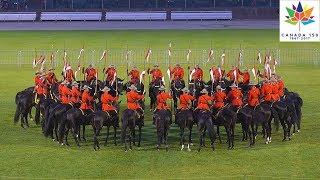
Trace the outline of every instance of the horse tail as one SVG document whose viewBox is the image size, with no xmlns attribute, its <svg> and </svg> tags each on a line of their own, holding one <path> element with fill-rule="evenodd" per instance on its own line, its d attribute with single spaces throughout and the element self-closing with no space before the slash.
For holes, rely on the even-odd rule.
<svg viewBox="0 0 320 180">
<path fill-rule="evenodd" d="M 19 120 L 19 118 L 21 114 L 21 106 L 19 102 L 16 107 L 15 115 L 14 116 L 14 123 L 16 124 Z"/>
<path fill-rule="evenodd" d="M 62 114 L 62 120 L 61 118 L 60 126 L 58 132 L 58 137 L 61 142 L 63 141 L 63 138 L 65 130 L 66 124 L 68 120 L 67 115 L 67 114 L 66 112 L 63 116 Z"/>
</svg>

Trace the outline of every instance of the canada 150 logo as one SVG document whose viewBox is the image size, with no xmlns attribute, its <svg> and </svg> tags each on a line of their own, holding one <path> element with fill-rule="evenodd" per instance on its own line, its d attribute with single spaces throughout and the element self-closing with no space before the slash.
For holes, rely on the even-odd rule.
<svg viewBox="0 0 320 180">
<path fill-rule="evenodd" d="M 319 41 L 319 18 L 315 12 L 315 8 L 318 13 L 319 11 L 319 1 L 315 0 L 305 1 L 292 1 L 280 0 L 280 41 Z"/>
</svg>

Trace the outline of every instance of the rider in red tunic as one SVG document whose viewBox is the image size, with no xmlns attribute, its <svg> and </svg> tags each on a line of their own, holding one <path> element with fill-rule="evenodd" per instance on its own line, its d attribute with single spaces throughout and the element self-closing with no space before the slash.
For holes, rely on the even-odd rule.
<svg viewBox="0 0 320 180">
<path fill-rule="evenodd" d="M 164 86 L 161 86 L 159 89 L 159 94 L 157 96 L 157 105 L 156 109 L 159 110 L 169 110 L 170 108 L 167 104 L 167 102 L 166 104 L 167 100 L 172 99 L 172 96 L 168 93 L 165 92 L 165 90 Z"/>
<path fill-rule="evenodd" d="M 196 65 L 193 71 L 191 72 L 193 73 L 192 76 L 192 80 L 195 81 L 202 81 L 203 75 L 203 71 L 200 67 L 199 65 Z"/>
<path fill-rule="evenodd" d="M 240 72 L 239 70 L 239 72 L 242 77 L 242 84 L 247 85 L 249 85 L 250 81 L 250 74 L 246 68 L 244 71 L 245 72 Z"/>
<path fill-rule="evenodd" d="M 103 94 L 101 95 L 102 109 L 104 111 L 111 117 L 115 118 L 118 115 L 116 107 L 115 108 L 114 104 L 117 103 L 118 97 L 113 97 L 110 93 L 109 95 L 110 88 L 106 86 L 100 91 L 103 91 Z M 119 119 L 117 118 L 116 118 L 117 120 Z"/>
<path fill-rule="evenodd" d="M 93 112 L 93 105 L 94 99 L 90 94 L 89 90 L 92 88 L 88 87 L 90 86 L 84 85 L 83 90 L 84 90 L 82 94 L 81 103 L 80 109 L 84 112 L 84 114 L 88 115 L 89 113 Z"/>
<path fill-rule="evenodd" d="M 257 104 L 258 106 L 260 102 L 259 99 L 260 95 L 260 91 L 255 85 L 257 84 L 252 83 L 248 84 L 251 86 L 249 91 L 248 94 L 248 105 L 253 108 L 257 106 Z"/>
<path fill-rule="evenodd" d="M 137 91 L 137 88 L 133 85 L 132 85 L 129 87 L 130 91 L 126 93 L 127 101 L 127 108 L 131 110 L 135 111 L 139 119 L 143 114 L 143 110 L 140 105 L 139 102 L 140 101 L 144 98 L 144 95 L 140 95 Z"/>
<path fill-rule="evenodd" d="M 240 75 L 240 71 L 237 67 L 233 66 L 232 65 L 232 69 L 227 73 L 227 77 L 229 77 L 230 81 L 237 83 L 239 82 Z"/>
<path fill-rule="evenodd" d="M 63 81 L 59 86 L 59 91 L 60 99 L 62 104 L 68 104 L 70 103 L 71 91 L 68 87 L 69 82 L 67 81 Z"/>
<path fill-rule="evenodd" d="M 150 83 L 153 83 L 160 80 L 160 82 L 163 76 L 161 71 L 158 66 L 159 65 L 155 65 L 154 68 L 148 73 L 152 75 L 152 82 Z"/>
<path fill-rule="evenodd" d="M 85 74 L 85 78 L 88 83 L 90 83 L 95 80 L 96 80 L 97 76 L 96 78 L 97 74 L 97 71 L 92 65 L 91 63 L 88 67 L 87 69 L 86 67 Z"/>
<path fill-rule="evenodd" d="M 70 83 L 75 80 L 75 75 L 70 65 L 68 66 L 67 66 L 65 70 L 64 75 L 65 80 L 66 80 Z"/>
<path fill-rule="evenodd" d="M 174 81 L 175 80 L 183 80 L 184 74 L 184 69 L 179 65 L 181 64 L 176 64 L 176 66 L 172 69 L 170 69 L 170 73 Z"/>
<path fill-rule="evenodd" d="M 216 115 L 216 114 L 220 109 L 224 107 L 225 103 L 227 97 L 225 92 L 223 90 L 219 84 L 216 88 L 216 92 L 214 93 L 212 98 L 213 100 L 212 111 L 213 109 L 213 114 Z"/>
<path fill-rule="evenodd" d="M 186 110 L 191 108 L 192 102 L 194 99 L 194 97 L 193 96 L 189 94 L 189 91 L 186 87 L 182 89 L 183 94 L 180 95 L 179 100 L 180 104 L 179 105 L 178 110 Z"/>
<path fill-rule="evenodd" d="M 272 94 L 272 86 L 270 80 L 266 79 L 261 88 L 261 93 L 263 97 L 264 101 L 268 102 L 272 102 L 273 101 Z"/>
<path fill-rule="evenodd" d="M 53 86 L 52 85 L 57 83 L 58 81 L 54 72 L 54 69 L 52 68 L 50 69 L 49 70 L 49 71 L 46 76 L 47 81 L 49 86 Z"/>
<path fill-rule="evenodd" d="M 134 66 L 130 72 L 128 74 L 130 77 L 130 82 L 131 84 L 135 84 L 139 83 L 140 73 L 138 69 L 136 69 L 138 68 Z"/>
<path fill-rule="evenodd" d="M 78 83 L 77 82 L 73 82 L 72 87 L 70 94 L 70 101 L 74 107 L 75 107 L 79 108 L 80 106 L 81 93 L 79 89 Z"/>
<path fill-rule="evenodd" d="M 105 71 L 106 76 L 106 80 L 107 84 L 113 85 L 110 83 L 114 83 L 115 81 L 115 79 L 117 75 L 117 71 L 115 66 L 114 65 L 110 65 Z"/>
<path fill-rule="evenodd" d="M 231 91 L 228 94 L 228 98 L 231 103 L 232 106 L 236 109 L 237 109 L 243 105 L 243 100 L 242 102 L 243 95 L 241 91 L 236 84 L 233 84 L 229 87 L 231 87 Z"/>
<path fill-rule="evenodd" d="M 36 73 L 35 82 L 35 87 L 34 89 L 36 93 L 36 98 L 35 96 L 36 102 L 37 104 L 38 102 L 38 100 L 42 98 L 46 98 L 48 93 L 48 86 L 47 81 L 45 75 L 40 72 L 38 72 Z"/>
<path fill-rule="evenodd" d="M 204 89 L 199 93 L 203 94 L 198 98 L 198 102 L 196 110 L 209 111 L 210 111 L 210 106 L 212 103 L 213 99 L 212 97 L 208 95 L 208 91 L 205 89 Z"/>
</svg>

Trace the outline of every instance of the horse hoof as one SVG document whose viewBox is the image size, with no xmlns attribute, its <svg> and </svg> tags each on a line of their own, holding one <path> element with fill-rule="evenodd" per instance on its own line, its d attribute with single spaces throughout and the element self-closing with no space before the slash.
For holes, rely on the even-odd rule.
<svg viewBox="0 0 320 180">
<path fill-rule="evenodd" d="M 298 134 L 300 131 L 301 130 L 297 130 Z"/>
<path fill-rule="evenodd" d="M 52 139 L 53 142 L 57 140 L 53 139 Z"/>
<path fill-rule="evenodd" d="M 292 133 L 293 137 L 295 134 L 296 133 Z"/>
<path fill-rule="evenodd" d="M 189 148 L 186 150 L 190 152 L 192 150 Z"/>
<path fill-rule="evenodd" d="M 264 142 L 267 144 L 270 142 L 268 141 Z"/>
<path fill-rule="evenodd" d="M 282 141 L 282 142 L 286 141 L 286 139 L 285 137 Z"/>
<path fill-rule="evenodd" d="M 61 146 L 64 146 L 64 143 L 60 143 Z"/>
<path fill-rule="evenodd" d="M 181 150 L 180 148 L 181 152 L 184 148 L 184 145 L 181 145 Z"/>
<path fill-rule="evenodd" d="M 190 143 L 190 146 L 193 146 L 193 143 Z"/>
</svg>

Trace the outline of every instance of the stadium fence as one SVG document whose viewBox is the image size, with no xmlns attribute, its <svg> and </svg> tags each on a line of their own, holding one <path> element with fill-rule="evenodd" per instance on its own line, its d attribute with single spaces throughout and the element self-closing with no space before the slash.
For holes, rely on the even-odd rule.
<svg viewBox="0 0 320 180">
<path fill-rule="evenodd" d="M 98 67 L 113 64 L 117 66 L 139 66 L 150 67 L 156 64 L 163 66 L 173 65 L 178 63 L 185 66 L 191 66 L 198 64 L 204 67 L 220 64 L 222 54 L 225 54 L 224 66 L 238 65 L 240 50 L 242 55 L 242 65 L 245 66 L 250 67 L 254 65 L 259 65 L 258 56 L 260 51 L 262 63 L 263 63 L 266 55 L 270 54 L 272 58 L 277 60 L 279 66 L 284 65 L 320 65 L 320 49 L 241 49 L 213 49 L 213 55 L 210 60 L 209 55 L 210 49 L 192 49 L 188 60 L 187 55 L 189 50 L 173 49 L 171 51 L 171 56 L 168 55 L 168 49 L 152 49 L 149 61 L 146 60 L 147 49 L 143 50 L 139 49 L 108 49 L 106 59 L 100 60 L 104 50 L 102 49 L 85 49 L 79 60 L 80 49 L 69 49 L 65 50 L 67 54 L 67 61 L 75 68 L 79 63 L 83 66 L 86 66 L 91 63 Z M 0 50 L 0 65 L 16 65 L 20 67 L 23 65 L 32 65 L 33 61 L 36 57 L 39 58 L 41 54 L 46 57 L 45 65 L 50 63 L 52 53 L 55 56 L 53 62 L 55 67 L 63 66 L 64 50 L 58 49 L 53 49 L 51 50 Z"/>
</svg>

